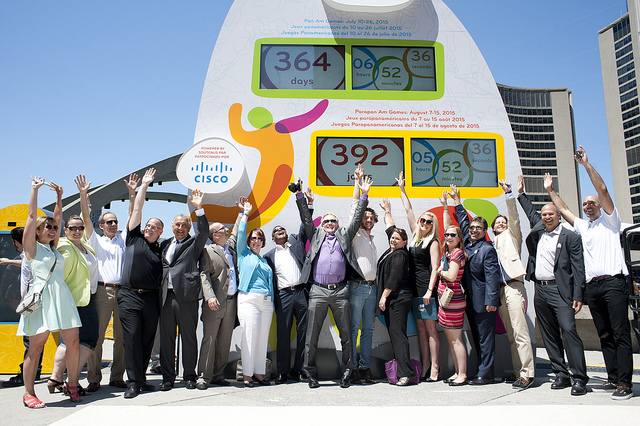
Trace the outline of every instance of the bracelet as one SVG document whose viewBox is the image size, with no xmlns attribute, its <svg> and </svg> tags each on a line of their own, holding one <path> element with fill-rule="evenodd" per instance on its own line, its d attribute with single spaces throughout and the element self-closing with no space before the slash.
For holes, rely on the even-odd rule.
<svg viewBox="0 0 640 426">
<path fill-rule="evenodd" d="M 385 211 L 385 214 L 390 214 L 390 211 Z"/>
</svg>

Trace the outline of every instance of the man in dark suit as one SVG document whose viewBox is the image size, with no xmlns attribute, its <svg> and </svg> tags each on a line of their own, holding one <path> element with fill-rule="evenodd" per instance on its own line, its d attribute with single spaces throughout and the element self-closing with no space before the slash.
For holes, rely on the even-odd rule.
<svg viewBox="0 0 640 426">
<path fill-rule="evenodd" d="M 194 190 L 189 200 L 197 212 L 197 229 L 194 236 L 188 235 L 192 225 L 187 215 L 178 215 L 173 219 L 172 226 L 174 237 L 161 243 L 163 265 L 162 292 L 160 320 L 160 360 L 163 382 L 159 390 L 168 391 L 173 387 L 176 375 L 175 366 L 175 354 L 176 326 L 180 327 L 183 361 L 183 376 L 187 389 L 196 389 L 197 340 L 196 335 L 198 304 L 201 292 L 200 274 L 198 268 L 198 261 L 207 240 L 208 221 L 202 208 L 202 193 L 198 190 Z"/>
<path fill-rule="evenodd" d="M 272 231 L 272 239 L 276 243 L 276 247 L 265 254 L 264 257 L 273 271 L 274 283 L 275 307 L 277 326 L 277 365 L 278 375 L 275 381 L 278 384 L 286 383 L 288 377 L 295 381 L 299 381 L 304 378 L 303 367 L 303 360 L 307 326 L 307 314 L 309 294 L 309 285 L 301 279 L 301 271 L 305 260 L 307 238 L 305 232 L 304 224 L 302 222 L 298 234 L 289 235 L 283 226 L 275 226 Z M 296 349 L 293 367 L 291 369 L 290 342 L 291 330 L 295 316 L 296 322 Z M 313 211 L 313 194 L 308 187 L 306 194 L 310 216 Z M 298 185 L 302 184 L 300 179 Z"/>
<path fill-rule="evenodd" d="M 306 337 L 304 370 L 308 376 L 310 388 L 318 388 L 316 361 L 316 354 L 319 335 L 326 316 L 328 307 L 331 307 L 341 340 L 343 365 L 345 370 L 340 381 L 340 386 L 347 389 L 350 385 L 350 375 L 353 368 L 353 349 L 351 341 L 351 316 L 349 302 L 349 295 L 346 280 L 349 268 L 353 268 L 358 274 L 362 276 L 351 242 L 358 230 L 367 205 L 371 180 L 366 177 L 360 187 L 362 193 L 354 215 L 347 227 L 341 228 L 335 214 L 325 214 L 322 219 L 321 227 L 316 229 L 302 192 L 298 191 L 296 195 L 298 209 L 307 235 L 310 239 L 310 249 L 306 256 L 301 275 L 302 282 L 311 282 L 308 316 L 309 329 Z"/>
<path fill-rule="evenodd" d="M 220 223 L 212 223 L 209 228 L 209 234 L 212 244 L 206 246 L 201 255 L 199 267 L 203 293 L 202 311 L 203 333 L 198 364 L 198 381 L 196 387 L 200 390 L 206 390 L 211 383 L 222 387 L 231 385 L 224 377 L 224 372 L 229 356 L 229 351 L 234 327 L 237 320 L 237 301 L 238 279 L 237 256 L 236 252 L 238 227 L 244 211 L 244 197 L 237 204 L 242 210 L 238 216 L 230 236 L 229 229 Z"/>
<path fill-rule="evenodd" d="M 520 186 L 518 199 L 530 222 L 531 230 L 526 239 L 526 245 L 529 253 L 526 278 L 535 282 L 535 291 L 534 304 L 538 323 L 544 344 L 556 377 L 550 389 L 563 389 L 572 385 L 571 395 L 585 395 L 587 378 L 583 344 L 577 331 L 575 321 L 575 314 L 579 312 L 583 304 L 585 284 L 585 274 L 582 243 L 576 234 L 560 225 L 560 213 L 554 204 L 546 204 L 541 211 L 541 215 L 536 212 L 534 207 L 524 192 L 524 188 Z M 571 380 L 571 374 L 565 365 L 564 358 L 566 350 L 568 362 L 573 374 L 573 386 Z"/>
<path fill-rule="evenodd" d="M 454 201 L 456 216 L 464 237 L 465 249 L 468 255 L 468 259 L 464 269 L 463 282 L 469 302 L 466 309 L 478 358 L 478 369 L 477 376 L 468 382 L 472 385 L 483 385 L 493 383 L 494 379 L 495 339 L 496 316 L 499 303 L 499 297 L 500 285 L 503 281 L 496 251 L 492 243 L 487 240 L 486 233 L 488 226 L 487 221 L 479 215 L 470 221 L 466 211 L 460 200 L 459 192 L 455 185 L 451 185 L 451 196 Z"/>
</svg>

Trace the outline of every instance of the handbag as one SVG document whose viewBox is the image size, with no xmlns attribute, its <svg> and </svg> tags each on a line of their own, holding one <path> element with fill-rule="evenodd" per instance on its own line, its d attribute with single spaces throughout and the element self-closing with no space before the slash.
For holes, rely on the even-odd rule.
<svg viewBox="0 0 640 426">
<path fill-rule="evenodd" d="M 439 278 L 444 282 L 446 287 L 441 296 L 439 302 L 443 308 L 447 308 L 454 294 L 454 290 L 449 287 L 448 283 L 444 278 Z M 449 271 L 449 264 L 446 253 L 444 253 L 441 261 L 442 263 L 442 271 Z"/>
<path fill-rule="evenodd" d="M 398 382 L 397 371 L 397 362 L 395 358 L 385 363 L 385 373 L 389 383 L 394 385 Z M 410 380 L 409 384 L 418 384 L 419 382 L 422 371 L 422 365 L 420 361 L 414 359 L 410 359 L 410 364 L 413 369 L 415 373 L 414 377 Z"/>
<path fill-rule="evenodd" d="M 21 299 L 16 309 L 16 313 L 26 317 L 33 313 L 35 311 L 42 307 L 42 294 L 45 287 L 52 274 L 55 267 L 57 263 L 57 257 L 56 255 L 54 263 L 48 275 L 42 288 L 39 292 L 30 293 L 30 285 L 27 289 L 25 293 Z"/>
</svg>

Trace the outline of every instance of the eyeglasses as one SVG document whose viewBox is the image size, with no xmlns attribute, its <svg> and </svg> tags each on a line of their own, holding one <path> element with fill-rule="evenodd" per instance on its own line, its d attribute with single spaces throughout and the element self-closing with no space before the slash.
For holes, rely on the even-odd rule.
<svg viewBox="0 0 640 426">
<path fill-rule="evenodd" d="M 432 225 L 433 223 L 433 221 L 429 219 L 421 218 L 420 218 L 419 222 L 420 224 L 424 224 L 427 223 L 425 224 Z"/>
<path fill-rule="evenodd" d="M 211 232 L 211 235 L 216 234 L 221 231 L 224 231 L 226 233 L 228 230 L 228 228 L 224 227 L 222 227 L 216 230 Z"/>
<path fill-rule="evenodd" d="M 281 231 L 285 231 L 287 230 L 283 227 L 277 227 L 273 229 L 272 234 L 273 234 L 277 233 Z"/>
<path fill-rule="evenodd" d="M 68 227 L 67 229 L 73 232 L 79 231 L 83 231 L 85 230 L 85 226 L 70 226 L 72 227 Z"/>
<path fill-rule="evenodd" d="M 455 233 L 444 233 L 444 236 L 447 237 L 453 238 L 457 237 L 457 234 Z"/>
<path fill-rule="evenodd" d="M 322 221 L 322 223 L 323 225 L 329 223 L 337 224 L 339 222 L 335 219 L 326 219 Z"/>
<path fill-rule="evenodd" d="M 469 229 L 471 230 L 473 230 L 480 231 L 485 229 L 481 226 L 470 226 Z"/>
<path fill-rule="evenodd" d="M 56 231 L 60 228 L 56 225 L 45 224 L 45 229 L 49 230 L 53 230 L 52 229 L 55 231 Z"/>
<path fill-rule="evenodd" d="M 163 229 L 155 226 L 156 225 L 151 225 L 147 224 L 145 227 L 146 230 L 147 228 L 153 231 L 161 230 Z"/>
<path fill-rule="evenodd" d="M 251 237 L 251 241 L 259 241 L 264 242 L 264 239 L 262 237 L 258 237 L 254 236 L 255 237 Z"/>
<path fill-rule="evenodd" d="M 117 225 L 118 224 L 118 220 L 108 220 L 104 222 L 107 225 L 115 225 L 113 224 Z"/>
</svg>

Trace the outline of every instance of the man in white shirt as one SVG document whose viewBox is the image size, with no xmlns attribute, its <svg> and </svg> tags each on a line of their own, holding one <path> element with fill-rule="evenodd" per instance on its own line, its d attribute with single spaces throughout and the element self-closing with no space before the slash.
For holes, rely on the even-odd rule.
<svg viewBox="0 0 640 426">
<path fill-rule="evenodd" d="M 97 311 L 99 323 L 99 332 L 97 344 L 87 363 L 88 392 L 95 392 L 100 388 L 102 377 L 102 351 L 106 330 L 110 320 L 113 315 L 113 357 L 110 374 L 109 386 L 126 389 L 127 385 L 123 379 L 123 375 L 125 370 L 123 336 L 118 309 L 117 296 L 119 292 L 124 258 L 126 230 L 118 234 L 118 219 L 112 212 L 103 212 L 98 219 L 98 226 L 104 235 L 99 235 L 93 226 L 85 226 L 85 236 L 89 243 L 96 253 L 98 264 L 98 287 L 94 297 L 94 303 Z M 91 181 L 87 185 L 85 175 L 78 175 L 75 180 L 80 193 L 82 216 L 87 225 L 91 224 L 90 215 L 90 209 L 87 194 L 90 188 Z M 140 180 L 134 172 L 125 183 L 128 189 L 130 204 L 135 197 L 135 190 Z"/>
<path fill-rule="evenodd" d="M 289 235 L 283 226 L 275 226 L 272 231 L 272 239 L 276 243 L 276 247 L 268 252 L 264 256 L 273 272 L 274 282 L 274 295 L 277 329 L 277 366 L 278 374 L 274 383 L 279 384 L 285 383 L 289 377 L 294 381 L 304 380 L 303 366 L 307 324 L 307 314 L 309 295 L 309 285 L 301 281 L 301 273 L 306 253 L 306 244 L 308 240 L 302 223 L 298 233 Z M 296 349 L 293 366 L 291 369 L 290 338 L 294 317 L 296 321 Z M 308 187 L 306 194 L 309 212 L 313 214 L 313 194 Z M 298 185 L 302 186 L 302 181 L 298 180 Z"/>
<path fill-rule="evenodd" d="M 377 302 L 377 288 L 376 284 L 377 262 L 378 255 L 373 236 L 371 232 L 378 219 L 377 213 L 371 208 L 367 207 L 361 222 L 360 227 L 352 241 L 352 245 L 358 264 L 364 276 L 351 276 L 348 280 L 349 298 L 351 313 L 351 327 L 353 351 L 354 368 L 351 379 L 352 384 L 359 384 L 363 381 L 367 383 L 375 383 L 370 367 L 373 334 L 375 322 L 375 313 Z M 365 173 L 360 163 L 354 173 L 354 194 L 349 219 L 351 221 L 358 203 L 360 194 L 359 183 Z M 358 333 L 361 329 L 359 351 L 358 350 Z"/>
<path fill-rule="evenodd" d="M 633 370 L 632 347 L 628 314 L 629 288 L 625 278 L 628 273 L 620 241 L 621 219 L 615 206 L 601 177 L 589 162 L 584 149 L 581 145 L 575 156 L 576 161 L 584 166 L 599 196 L 589 195 L 583 200 L 583 211 L 588 218 L 588 221 L 574 215 L 549 183 L 553 180 L 548 173 L 545 177 L 545 187 L 565 219 L 573 226 L 575 231 L 582 239 L 586 273 L 586 298 L 600 341 L 608 377 L 606 382 L 592 389 L 599 391 L 613 391 L 612 400 L 625 400 L 633 397 L 632 380 Z"/>
</svg>

